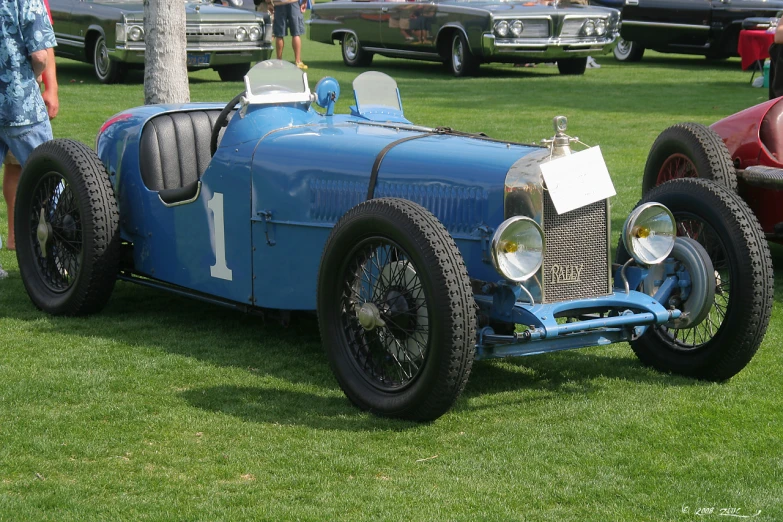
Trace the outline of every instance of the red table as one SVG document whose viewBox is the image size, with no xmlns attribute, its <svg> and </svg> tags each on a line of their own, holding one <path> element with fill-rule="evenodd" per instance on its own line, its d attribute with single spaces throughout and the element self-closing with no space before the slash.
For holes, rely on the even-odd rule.
<svg viewBox="0 0 783 522">
<path fill-rule="evenodd" d="M 741 57 L 741 65 L 743 70 L 746 70 L 752 66 L 759 60 L 763 60 L 769 57 L 769 48 L 774 41 L 774 33 L 770 33 L 765 30 L 741 30 L 739 36 L 738 53 Z"/>
</svg>

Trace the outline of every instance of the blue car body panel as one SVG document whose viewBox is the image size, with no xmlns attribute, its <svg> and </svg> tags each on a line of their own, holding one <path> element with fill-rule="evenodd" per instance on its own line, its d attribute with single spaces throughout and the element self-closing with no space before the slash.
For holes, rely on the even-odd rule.
<svg viewBox="0 0 783 522">
<path fill-rule="evenodd" d="M 209 166 L 201 177 L 201 190 L 195 201 L 167 207 L 154 191 L 147 189 L 139 173 L 139 139 L 144 125 L 152 118 L 163 113 L 223 108 L 214 104 L 147 106 L 127 111 L 110 120 L 98 141 L 98 153 L 108 170 L 119 199 L 122 239 L 134 244 L 134 268 L 140 274 L 211 295 L 267 308 L 315 310 L 315 292 L 320 256 L 331 228 L 346 211 L 366 199 L 373 165 L 381 150 L 399 139 L 428 133 L 422 131 L 375 125 L 353 115 L 323 116 L 305 105 L 251 108 L 244 117 L 232 119 Z M 488 224 L 503 221 L 503 190 L 506 173 L 518 159 L 540 148 L 491 142 L 468 137 L 436 134 L 401 143 L 388 152 L 379 168 L 375 197 L 400 197 L 417 202 L 434 213 L 456 239 L 472 278 L 491 281 L 500 279 L 485 253 Z M 213 277 L 209 269 L 217 264 L 218 247 L 215 243 L 215 215 L 209 206 L 216 193 L 222 195 L 225 233 L 225 258 L 231 279 Z"/>
</svg>

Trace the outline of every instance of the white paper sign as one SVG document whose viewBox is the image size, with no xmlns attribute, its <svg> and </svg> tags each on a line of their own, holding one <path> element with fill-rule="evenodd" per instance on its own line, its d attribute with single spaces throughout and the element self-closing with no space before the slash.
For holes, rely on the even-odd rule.
<svg viewBox="0 0 783 522">
<path fill-rule="evenodd" d="M 615 195 L 616 192 L 600 150 L 597 146 L 539 165 L 548 191 L 559 215 Z"/>
</svg>

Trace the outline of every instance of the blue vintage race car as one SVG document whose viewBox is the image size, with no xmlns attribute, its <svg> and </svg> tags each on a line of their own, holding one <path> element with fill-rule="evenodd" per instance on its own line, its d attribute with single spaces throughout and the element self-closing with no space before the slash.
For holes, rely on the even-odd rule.
<svg viewBox="0 0 783 522">
<path fill-rule="evenodd" d="M 626 220 L 615 265 L 610 258 L 609 179 L 596 148 L 572 154 L 564 117 L 555 118 L 555 135 L 541 145 L 525 145 L 447 129 L 418 126 L 405 119 L 395 80 L 375 71 L 356 77 L 350 115 L 334 115 L 340 84 L 324 77 L 311 93 L 305 73 L 291 64 L 277 60 L 258 63 L 245 77 L 245 90 L 224 107 L 206 104 L 137 107 L 110 118 L 98 132 L 97 151 L 72 140 L 54 140 L 36 149 L 26 166 L 17 193 L 16 235 L 19 266 L 27 293 L 38 308 L 53 314 L 77 315 L 97 312 L 107 303 L 117 278 L 248 311 L 316 310 L 327 358 L 342 389 L 356 406 L 383 415 L 420 420 L 436 419 L 450 408 L 467 382 L 474 359 L 515 356 L 628 341 L 643 362 L 661 370 L 712 380 L 726 380 L 746 366 L 763 339 L 772 305 L 772 265 L 766 241 L 752 213 L 738 196 L 709 181 L 683 178 L 651 190 Z"/>
</svg>

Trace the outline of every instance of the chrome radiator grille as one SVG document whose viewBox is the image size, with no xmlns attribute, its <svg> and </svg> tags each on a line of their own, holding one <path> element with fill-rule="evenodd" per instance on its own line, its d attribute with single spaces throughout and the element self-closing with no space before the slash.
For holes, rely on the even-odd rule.
<svg viewBox="0 0 783 522">
<path fill-rule="evenodd" d="M 587 298 L 607 295 L 610 289 L 609 248 L 609 219 L 608 202 L 603 200 L 558 216 L 550 197 L 547 193 L 544 198 L 544 227 L 546 247 L 542 270 L 543 302 L 548 303 L 571 299 Z"/>
<path fill-rule="evenodd" d="M 188 42 L 193 43 L 218 42 L 226 42 L 237 43 L 235 36 L 238 28 L 242 25 L 247 28 L 258 24 L 249 22 L 248 24 L 206 24 L 202 25 L 190 24 L 186 26 L 186 37 Z"/>
</svg>

